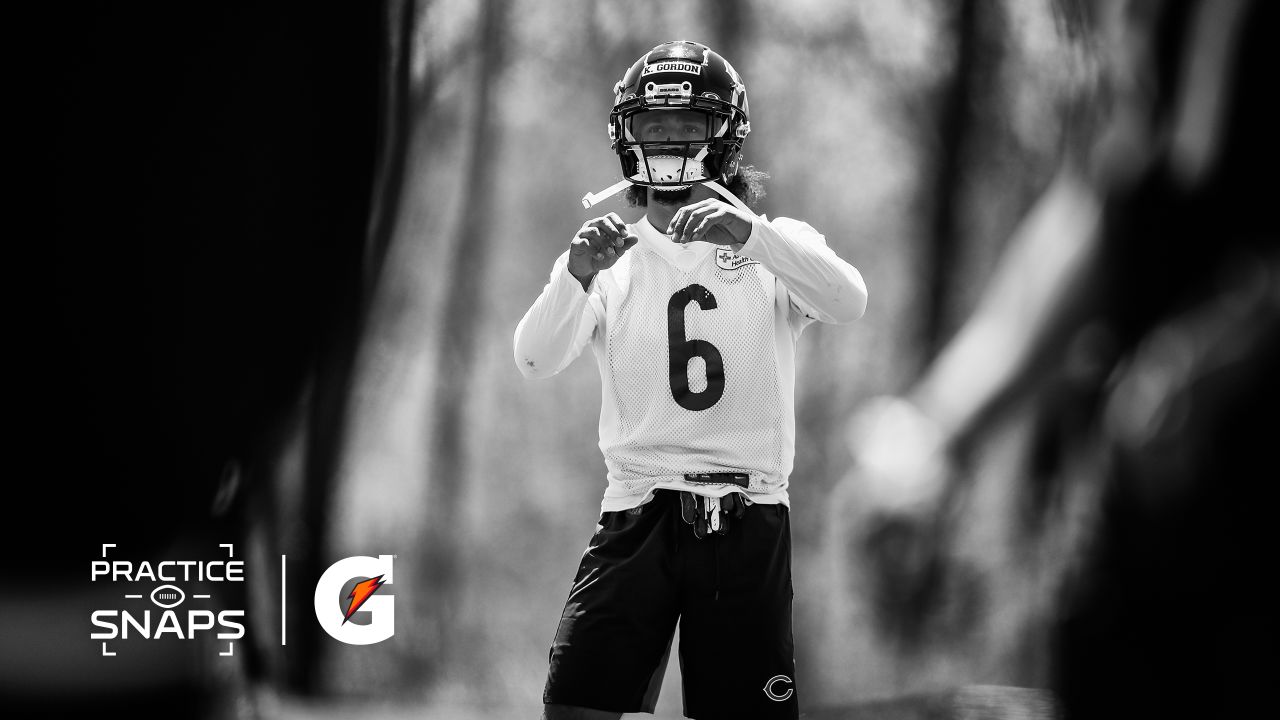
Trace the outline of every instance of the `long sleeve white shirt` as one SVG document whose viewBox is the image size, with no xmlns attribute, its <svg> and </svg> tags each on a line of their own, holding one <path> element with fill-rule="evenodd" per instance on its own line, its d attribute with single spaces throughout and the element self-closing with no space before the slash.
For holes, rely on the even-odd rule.
<svg viewBox="0 0 1280 720">
<path fill-rule="evenodd" d="M 787 488 L 794 455 L 794 356 L 797 337 L 810 322 L 846 323 L 858 319 L 866 309 L 867 291 L 859 271 L 836 255 L 810 225 L 791 218 L 755 218 L 748 241 L 738 251 L 704 242 L 676 245 L 643 219 L 631 226 L 640 239 L 614 266 L 597 274 L 586 290 L 568 270 L 568 251 L 556 259 L 548 282 L 515 330 L 514 359 L 526 378 L 546 378 L 562 371 L 590 344 L 603 380 L 599 443 L 609 470 L 602 510 L 619 510 L 640 505 L 658 488 L 691 490 L 711 497 L 742 490 L 755 502 L 789 502 Z M 717 474 L 734 474 L 740 479 L 723 483 Z"/>
</svg>

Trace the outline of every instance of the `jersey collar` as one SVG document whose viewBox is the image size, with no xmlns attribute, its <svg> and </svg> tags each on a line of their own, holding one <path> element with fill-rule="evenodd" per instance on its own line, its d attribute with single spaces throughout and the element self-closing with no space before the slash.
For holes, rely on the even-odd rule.
<svg viewBox="0 0 1280 720">
<path fill-rule="evenodd" d="M 685 272 L 714 251 L 716 246 L 712 243 L 698 241 L 682 245 L 672 242 L 670 238 L 653 227 L 646 216 L 633 225 L 641 244 Z"/>
</svg>

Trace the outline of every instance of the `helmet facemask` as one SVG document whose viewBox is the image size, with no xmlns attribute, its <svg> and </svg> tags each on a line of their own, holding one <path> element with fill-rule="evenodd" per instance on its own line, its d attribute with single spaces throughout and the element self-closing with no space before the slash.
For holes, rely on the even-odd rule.
<svg viewBox="0 0 1280 720">
<path fill-rule="evenodd" d="M 625 177 L 634 184 L 673 190 L 685 189 L 692 183 L 714 180 L 725 181 L 735 173 L 745 131 L 746 121 L 735 122 L 735 109 L 726 103 L 706 98 L 691 98 L 686 94 L 664 97 L 659 94 L 651 94 L 642 102 L 623 103 L 611 114 L 610 131 Z M 678 131 L 661 137 L 647 136 L 636 129 L 644 129 L 647 121 L 653 114 L 666 113 L 678 119 L 673 110 L 681 111 L 685 120 L 690 112 L 700 115 L 702 131 L 697 138 Z"/>
</svg>

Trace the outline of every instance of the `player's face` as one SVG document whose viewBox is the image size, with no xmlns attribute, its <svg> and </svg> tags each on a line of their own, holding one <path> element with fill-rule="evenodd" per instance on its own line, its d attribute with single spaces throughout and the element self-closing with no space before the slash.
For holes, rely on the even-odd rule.
<svg viewBox="0 0 1280 720">
<path fill-rule="evenodd" d="M 637 114 L 632 120 L 632 133 L 636 140 L 643 142 L 701 142 L 707 140 L 708 130 L 708 117 L 698 110 L 675 110 L 652 110 Z"/>
</svg>

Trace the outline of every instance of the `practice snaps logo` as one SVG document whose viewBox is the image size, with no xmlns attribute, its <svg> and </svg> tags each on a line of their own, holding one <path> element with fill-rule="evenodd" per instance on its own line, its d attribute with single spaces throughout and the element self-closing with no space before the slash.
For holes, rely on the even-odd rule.
<svg viewBox="0 0 1280 720">
<path fill-rule="evenodd" d="M 377 557 L 363 556 L 348 557 L 335 563 L 326 570 L 316 585 L 314 596 L 315 615 L 321 627 L 331 636 L 345 643 L 356 645 L 371 645 L 386 640 L 394 635 L 394 597 L 379 591 L 386 585 L 393 583 L 393 555 L 381 555 Z M 368 620 L 359 619 L 356 613 L 367 614 Z"/>
<path fill-rule="evenodd" d="M 115 657 L 124 641 L 169 639 L 188 640 L 216 638 L 219 649 L 226 640 L 226 649 L 218 655 L 229 656 L 234 654 L 235 642 L 245 636 L 244 609 L 215 609 L 212 591 L 226 583 L 244 583 L 244 561 L 234 559 L 234 544 L 222 544 L 217 547 L 225 549 L 226 559 L 207 560 L 167 559 L 155 563 L 108 559 L 109 550 L 117 544 L 102 544 L 102 559 L 91 561 L 90 580 L 95 583 L 114 583 L 121 588 L 121 607 L 117 609 L 98 609 L 91 612 L 91 622 L 98 630 L 90 634 L 91 639 L 102 641 L 102 656 Z"/>
</svg>

